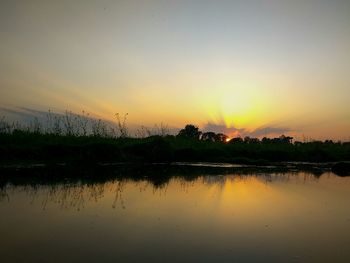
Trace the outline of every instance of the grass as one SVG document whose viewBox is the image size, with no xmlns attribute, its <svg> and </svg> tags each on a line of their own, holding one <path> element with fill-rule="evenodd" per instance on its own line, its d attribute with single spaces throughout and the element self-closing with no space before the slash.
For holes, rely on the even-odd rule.
<svg viewBox="0 0 350 263">
<path fill-rule="evenodd" d="M 223 162 L 266 165 L 275 162 L 297 161 L 302 162 L 327 162 L 346 161 L 350 160 L 350 143 L 335 142 L 329 141 L 297 142 L 293 143 L 286 137 L 259 140 L 254 138 L 248 138 L 231 141 L 227 143 L 223 141 L 201 140 L 198 136 L 193 138 L 182 136 L 168 135 L 167 127 L 163 125 L 158 129 L 158 134 L 154 135 L 143 127 L 143 132 L 138 131 L 138 137 L 130 136 L 126 123 L 126 115 L 122 118 L 117 114 L 117 124 L 114 126 L 101 120 L 94 119 L 85 113 L 79 115 L 68 112 L 61 116 L 55 115 L 49 112 L 47 118 L 47 122 L 43 124 L 36 119 L 27 126 L 16 123 L 8 123 L 4 117 L 0 119 L 0 163 L 9 163 L 41 162 L 45 163 L 70 162 L 90 163 L 109 162 L 185 162 L 203 161 L 210 162 Z"/>
</svg>

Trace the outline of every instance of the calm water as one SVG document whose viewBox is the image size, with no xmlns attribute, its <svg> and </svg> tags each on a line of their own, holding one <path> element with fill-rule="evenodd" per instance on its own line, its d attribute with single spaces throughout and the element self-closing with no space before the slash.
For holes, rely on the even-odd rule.
<svg viewBox="0 0 350 263">
<path fill-rule="evenodd" d="M 350 262 L 350 178 L 342 178 L 330 173 L 325 173 L 319 177 L 304 173 L 289 174 L 269 174 L 210 176 L 206 175 L 187 178 L 180 175 L 173 177 L 166 181 L 118 179 L 97 183 L 72 182 L 40 185 L 13 184 L 9 183 L 3 185 L 0 191 L 0 262 Z"/>
</svg>

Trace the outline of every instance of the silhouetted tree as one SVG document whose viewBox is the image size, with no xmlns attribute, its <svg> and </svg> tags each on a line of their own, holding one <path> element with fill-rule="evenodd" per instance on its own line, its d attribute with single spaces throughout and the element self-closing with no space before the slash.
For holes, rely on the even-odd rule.
<svg viewBox="0 0 350 263">
<path fill-rule="evenodd" d="M 280 142 L 289 144 L 292 143 L 293 137 L 282 135 L 279 137 Z"/>
<path fill-rule="evenodd" d="M 265 144 L 270 142 L 271 141 L 270 138 L 264 137 L 261 139 L 261 142 Z"/>
<path fill-rule="evenodd" d="M 190 138 L 199 140 L 200 137 L 202 133 L 203 132 L 199 131 L 199 128 L 191 124 L 189 124 L 185 126 L 185 128 L 180 130 L 177 136 L 186 138 Z"/>
<path fill-rule="evenodd" d="M 218 133 L 217 135 L 216 133 L 216 141 L 219 142 L 226 142 L 226 141 L 228 137 L 228 136 L 222 133 Z"/>
<path fill-rule="evenodd" d="M 201 140 L 206 141 L 210 141 L 215 142 L 217 138 L 216 137 L 217 135 L 213 132 L 204 132 L 201 137 Z"/>
<path fill-rule="evenodd" d="M 264 144 L 270 144 L 268 143 L 278 144 L 282 143 L 287 144 L 291 144 L 293 139 L 293 137 L 282 135 L 280 137 L 276 138 L 268 138 L 266 137 L 262 138 L 261 142 Z M 301 142 L 297 142 L 296 144 L 300 143 Z"/>
<path fill-rule="evenodd" d="M 213 132 L 206 132 L 202 134 L 201 139 L 201 140 L 205 141 L 220 142 L 225 142 L 228 137 L 228 136 L 222 133 L 219 133 L 217 134 Z"/>
<path fill-rule="evenodd" d="M 260 142 L 261 141 L 257 138 L 252 138 L 248 136 L 247 135 L 244 139 L 244 142 L 250 144 L 255 144 Z"/>
<path fill-rule="evenodd" d="M 229 142 L 230 144 L 239 143 L 243 143 L 243 139 L 240 137 L 234 137 L 236 138 L 232 138 Z"/>
</svg>

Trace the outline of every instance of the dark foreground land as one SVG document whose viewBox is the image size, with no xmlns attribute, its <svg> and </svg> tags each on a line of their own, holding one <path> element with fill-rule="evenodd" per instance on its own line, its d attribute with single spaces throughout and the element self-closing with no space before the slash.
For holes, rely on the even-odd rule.
<svg viewBox="0 0 350 263">
<path fill-rule="evenodd" d="M 188 124 L 175 136 L 169 134 L 167 127 L 162 124 L 158 126 L 155 132 L 144 127 L 136 133 L 137 138 L 130 136 L 126 123 L 126 114 L 123 119 L 116 113 L 117 120 L 116 124 L 105 123 L 104 121 L 91 118 L 86 114 L 79 115 L 67 111 L 65 115 L 54 114 L 49 111 L 46 117 L 46 122 L 41 122 L 36 118 L 28 125 L 8 122 L 5 117 L 0 118 L 0 164 L 43 163 L 79 163 L 85 165 L 89 164 L 126 162 L 131 163 L 211 162 L 260 165 L 270 165 L 283 162 L 316 162 L 320 163 L 350 161 L 350 142 L 334 142 L 330 140 L 323 141 L 293 142 L 293 138 L 282 135 L 277 138 L 265 138 L 261 139 L 246 137 L 229 139 L 224 133 L 202 132 L 194 125 Z M 337 167 L 342 170 L 347 169 L 347 164 Z"/>
<path fill-rule="evenodd" d="M 153 136 L 145 138 L 108 138 L 97 136 L 77 136 L 44 134 L 22 131 L 15 131 L 9 134 L 0 134 L 0 163 L 5 164 L 32 163 L 80 163 L 84 164 L 125 162 L 132 163 L 160 163 L 183 162 L 207 162 L 230 163 L 262 165 L 269 165 L 284 162 L 320 162 L 318 163 L 350 161 L 350 143 L 318 142 L 299 143 L 271 140 L 266 142 L 260 141 L 248 142 L 244 141 L 232 142 L 220 142 L 204 141 L 176 136 Z"/>
</svg>

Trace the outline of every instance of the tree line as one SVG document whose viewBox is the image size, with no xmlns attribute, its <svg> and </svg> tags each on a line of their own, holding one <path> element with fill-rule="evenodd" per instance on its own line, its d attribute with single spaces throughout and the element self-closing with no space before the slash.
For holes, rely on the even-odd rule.
<svg viewBox="0 0 350 263">
<path fill-rule="evenodd" d="M 250 136 L 230 138 L 226 135 L 222 133 L 215 133 L 210 131 L 208 132 L 204 132 L 200 131 L 198 127 L 192 124 L 188 124 L 182 129 L 181 129 L 177 135 L 177 137 L 186 138 L 196 140 L 205 141 L 218 142 L 230 144 L 282 144 L 293 144 L 297 146 L 304 143 L 299 141 L 293 141 L 293 137 L 284 135 L 282 135 L 276 138 L 271 138 L 263 137 L 262 139 L 251 137 Z M 341 143 L 340 141 L 336 142 L 330 140 L 323 141 L 312 141 L 309 143 L 318 144 L 349 144 L 350 142 Z"/>
</svg>

